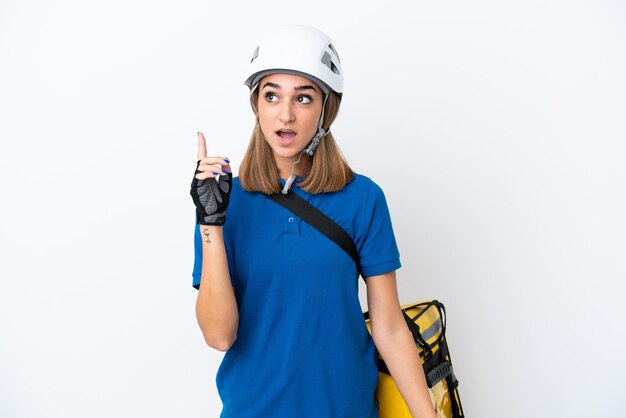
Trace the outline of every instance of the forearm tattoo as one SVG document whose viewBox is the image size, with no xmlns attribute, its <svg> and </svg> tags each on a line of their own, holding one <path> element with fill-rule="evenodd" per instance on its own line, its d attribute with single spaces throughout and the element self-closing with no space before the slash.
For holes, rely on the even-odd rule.
<svg viewBox="0 0 626 418">
<path fill-rule="evenodd" d="M 211 242 L 209 238 L 210 233 L 208 229 L 209 228 L 207 228 L 203 230 L 203 232 L 206 238 L 206 243 L 211 243 Z"/>
</svg>

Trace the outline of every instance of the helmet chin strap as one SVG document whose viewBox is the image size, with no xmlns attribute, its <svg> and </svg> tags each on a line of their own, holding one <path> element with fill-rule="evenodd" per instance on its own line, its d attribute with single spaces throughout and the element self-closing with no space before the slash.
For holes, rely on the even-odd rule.
<svg viewBox="0 0 626 418">
<path fill-rule="evenodd" d="M 286 181 L 282 191 L 283 194 L 287 194 L 292 184 L 295 179 L 294 169 L 296 164 L 300 162 L 303 152 L 310 156 L 313 156 L 314 152 L 318 145 L 321 138 L 327 135 L 330 131 L 325 131 L 322 127 L 323 123 L 325 106 L 328 96 L 326 93 L 324 100 L 322 111 L 318 125 L 318 129 L 316 135 L 312 138 L 311 142 L 300 154 L 298 160 L 293 163 L 292 166 L 290 175 Z"/>
<path fill-rule="evenodd" d="M 322 128 L 324 119 L 324 115 L 325 107 L 328 96 L 328 94 L 325 94 L 324 101 L 316 135 L 312 139 L 311 143 L 303 150 L 307 155 L 312 156 L 315 150 L 319 143 L 320 139 L 329 133 Z"/>
<path fill-rule="evenodd" d="M 294 170 L 295 166 L 300 160 L 302 156 L 302 155 L 305 151 L 303 150 L 300 154 L 300 155 L 297 161 L 295 161 L 292 165 L 291 172 L 287 180 L 286 181 L 284 186 L 281 192 L 284 194 L 287 194 L 292 184 L 295 179 L 296 175 L 294 174 Z"/>
</svg>

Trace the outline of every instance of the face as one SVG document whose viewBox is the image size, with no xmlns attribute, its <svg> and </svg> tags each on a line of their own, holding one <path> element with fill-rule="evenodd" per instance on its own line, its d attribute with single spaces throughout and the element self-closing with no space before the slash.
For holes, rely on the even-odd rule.
<svg viewBox="0 0 626 418">
<path fill-rule="evenodd" d="M 299 157 L 301 152 L 310 142 L 316 133 L 322 109 L 324 94 L 317 84 L 305 77 L 289 74 L 272 74 L 262 78 L 259 83 L 259 93 L 257 107 L 260 126 L 266 140 L 272 149 L 278 167 L 281 172 L 289 172 L 291 166 Z"/>
</svg>

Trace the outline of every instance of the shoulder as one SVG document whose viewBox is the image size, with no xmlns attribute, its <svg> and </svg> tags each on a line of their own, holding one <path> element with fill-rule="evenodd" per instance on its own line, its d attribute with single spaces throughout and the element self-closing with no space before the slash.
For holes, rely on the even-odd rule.
<svg viewBox="0 0 626 418">
<path fill-rule="evenodd" d="M 384 198 L 384 194 L 380 186 L 368 176 L 358 173 L 354 173 L 353 180 L 346 184 L 344 188 L 336 192 L 322 193 L 315 195 L 307 195 L 312 197 L 312 201 L 317 201 L 322 202 L 326 201 L 343 206 L 346 209 L 353 206 L 361 210 L 365 209 L 371 202 Z"/>
<path fill-rule="evenodd" d="M 346 222 L 356 222 L 364 225 L 369 224 L 369 220 L 375 208 L 381 206 L 382 203 L 386 204 L 386 200 L 383 192 L 380 186 L 368 176 L 359 173 L 355 173 L 352 181 L 346 184 L 344 188 L 335 192 L 304 196 L 312 204 L 335 220 L 337 222 L 343 220 Z"/>
<path fill-rule="evenodd" d="M 351 182 L 347 184 L 346 189 L 348 190 L 349 194 L 358 196 L 362 199 L 368 200 L 384 197 L 384 193 L 381 187 L 373 180 L 369 177 L 363 174 L 355 173 L 354 178 Z"/>
<path fill-rule="evenodd" d="M 354 172 L 354 180 L 350 183 L 353 183 L 359 185 L 366 185 L 368 186 L 375 183 L 371 178 L 363 174 Z"/>
<path fill-rule="evenodd" d="M 383 219 L 389 216 L 389 211 L 387 199 L 383 190 L 376 182 L 367 176 L 360 174 L 355 174 L 353 189 L 351 196 L 352 200 L 358 205 L 363 225 L 370 225 L 374 221 Z"/>
</svg>

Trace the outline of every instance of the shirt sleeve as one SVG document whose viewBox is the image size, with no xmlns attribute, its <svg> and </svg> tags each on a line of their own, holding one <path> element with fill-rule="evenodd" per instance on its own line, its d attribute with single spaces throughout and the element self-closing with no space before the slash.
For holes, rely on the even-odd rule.
<svg viewBox="0 0 626 418">
<path fill-rule="evenodd" d="M 372 181 L 365 201 L 363 217 L 363 223 L 365 232 L 358 247 L 359 257 L 363 276 L 366 277 L 387 273 L 395 270 L 401 267 L 400 257 L 385 196 L 383 191 L 377 184 Z"/>
<path fill-rule="evenodd" d="M 203 254 L 202 239 L 200 231 L 200 225 L 198 221 L 197 215 L 195 215 L 196 222 L 194 232 L 194 261 L 192 275 L 192 285 L 195 289 L 199 289 L 201 278 Z M 229 245 L 225 242 L 229 272 L 232 286 L 235 286 L 236 280 L 236 272 L 234 264 L 232 260 L 231 253 L 229 250 Z"/>
</svg>

